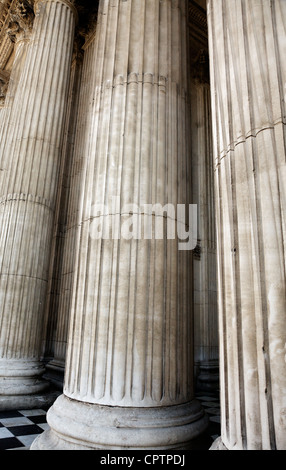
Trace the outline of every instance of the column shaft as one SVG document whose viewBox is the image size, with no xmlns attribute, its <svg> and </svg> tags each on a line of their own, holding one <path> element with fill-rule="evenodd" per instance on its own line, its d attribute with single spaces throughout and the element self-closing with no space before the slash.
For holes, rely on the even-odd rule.
<svg viewBox="0 0 286 470">
<path fill-rule="evenodd" d="M 0 251 L 1 267 L 0 302 L 0 374 L 2 399 L 7 402 L 7 395 L 15 396 L 36 393 L 46 387 L 45 383 L 38 378 L 44 369 L 40 362 L 44 308 L 48 275 L 59 166 L 60 146 L 73 40 L 75 18 L 73 10 L 67 2 L 55 1 L 39 1 L 36 7 L 36 17 L 23 72 L 15 96 L 10 116 L 6 142 L 3 151 L 5 167 L 1 173 L 1 199 L 0 206 L 1 228 Z"/>
<path fill-rule="evenodd" d="M 230 2 L 223 0 L 209 0 L 208 10 L 212 80 L 212 98 L 216 183 L 219 279 L 219 303 L 222 411 L 222 442 L 229 449 L 285 449 L 286 374 L 285 361 L 286 327 L 285 306 L 285 175 L 285 112 L 284 87 L 286 76 L 285 59 L 285 29 L 286 5 L 284 1 L 254 0 Z"/>
<path fill-rule="evenodd" d="M 86 120 L 88 101 L 84 98 L 90 77 L 86 75 L 86 69 L 82 72 L 82 59 L 81 54 L 74 58 L 71 69 L 70 88 L 65 124 L 65 136 L 62 149 L 62 164 L 61 168 L 55 220 L 53 245 L 51 258 L 53 261 L 51 265 L 48 298 L 46 309 L 46 326 L 45 351 L 46 357 L 51 360 L 46 366 L 47 372 L 45 377 L 56 385 L 61 391 L 63 386 L 68 328 L 70 313 L 72 282 L 74 267 L 74 252 L 75 234 L 78 227 L 75 223 L 74 216 L 78 209 L 78 181 L 77 172 L 78 162 L 75 158 L 76 153 L 74 149 L 76 130 L 81 137 L 79 146 L 83 147 L 82 120 Z M 80 86 L 84 83 L 81 89 L 83 98 L 80 102 Z"/>
<path fill-rule="evenodd" d="M 209 84 L 195 83 L 192 89 L 192 100 L 191 104 L 192 120 L 191 130 L 192 138 L 192 184 L 194 195 L 194 200 L 198 205 L 198 243 L 194 255 L 194 347 L 195 361 L 197 368 L 197 390 L 217 393 L 219 388 L 218 377 L 218 328 L 217 319 L 216 244 L 214 185 L 213 156 L 211 123 L 210 92 Z"/>
<path fill-rule="evenodd" d="M 31 33 L 30 24 L 24 31 L 22 30 L 15 35 L 14 56 L 13 64 L 11 72 L 6 96 L 4 106 L 1 111 L 0 124 L 0 130 L 1 140 L 0 145 L 1 165 L 1 169 L 7 168 L 8 162 L 4 161 L 10 158 L 9 152 L 5 152 L 5 147 L 11 136 L 11 120 L 12 119 L 11 113 L 17 88 L 19 84 L 22 72 L 24 68 Z"/>
<path fill-rule="evenodd" d="M 139 449 L 188 448 L 192 439 L 205 428 L 207 420 L 199 405 L 193 398 L 192 309 L 192 255 L 190 250 L 180 251 L 178 235 L 168 238 L 168 226 L 177 223 L 177 204 L 187 205 L 191 202 L 188 134 L 189 118 L 187 96 L 186 1 L 133 0 L 124 1 L 100 2 L 92 65 L 93 95 L 88 146 L 85 161 L 85 174 L 79 218 L 80 226 L 76 249 L 76 256 L 64 392 L 49 411 L 48 418 L 51 430 L 35 442 L 32 448 L 86 448 Z M 149 213 L 145 205 L 158 205 L 162 208 L 169 203 L 169 212 Z M 162 225 L 162 237 L 155 240 L 153 228 Z M 142 229 L 147 221 L 153 221 L 148 238 Z M 91 426 L 93 430 L 86 441 L 86 430 Z M 77 425 L 71 424 L 70 415 Z"/>
</svg>

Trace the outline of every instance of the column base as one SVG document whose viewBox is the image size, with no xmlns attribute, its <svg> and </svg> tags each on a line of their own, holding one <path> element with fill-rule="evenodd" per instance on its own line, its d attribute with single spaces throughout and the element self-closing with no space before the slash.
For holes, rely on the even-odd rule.
<svg viewBox="0 0 286 470">
<path fill-rule="evenodd" d="M 47 390 L 47 391 L 38 394 L 30 395 L 20 395 L 16 396 L 4 395 L 0 395 L 0 411 L 28 409 L 32 409 L 46 407 L 44 408 L 51 407 L 61 392 L 52 390 L 54 391 Z"/>
<path fill-rule="evenodd" d="M 64 395 L 61 395 L 47 413 L 47 420 L 51 429 L 38 436 L 31 446 L 31 450 L 171 450 L 175 449 L 188 450 L 192 448 L 192 440 L 204 432 L 208 425 L 208 418 L 197 399 L 185 404 L 166 407 L 147 408 L 113 407 L 84 403 L 70 399 Z"/>
<path fill-rule="evenodd" d="M 12 359 L 0 359 L 0 410 L 29 409 L 44 406 L 51 406 L 59 394 L 55 395 L 51 388 L 50 383 L 42 378 L 44 371 L 44 366 L 41 362 L 36 360 Z"/>
<path fill-rule="evenodd" d="M 209 450 L 228 450 L 226 446 L 224 444 L 221 437 L 218 437 L 213 443 Z"/>
<path fill-rule="evenodd" d="M 196 386 L 197 391 L 206 392 L 218 392 L 219 388 L 219 366 L 217 362 L 209 362 L 201 362 L 198 367 L 199 369 Z"/>
</svg>

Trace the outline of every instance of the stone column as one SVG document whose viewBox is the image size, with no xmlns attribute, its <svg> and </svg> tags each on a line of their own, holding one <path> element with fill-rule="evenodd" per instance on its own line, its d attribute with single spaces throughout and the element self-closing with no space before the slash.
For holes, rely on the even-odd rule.
<svg viewBox="0 0 286 470">
<path fill-rule="evenodd" d="M 208 45 L 208 32 L 206 8 L 206 1 L 189 1 L 188 5 L 189 15 L 189 51 L 191 66 L 191 83 L 190 87 L 191 97 L 191 124 L 192 180 L 193 202 L 197 204 L 198 220 L 198 240 L 193 255 L 194 270 L 193 274 L 194 280 L 194 350 L 196 389 L 198 393 L 218 394 L 219 385 L 217 303 L 216 268 L 216 245 L 213 158 L 212 129 Z"/>
<path fill-rule="evenodd" d="M 212 136 L 211 127 L 210 88 L 208 83 L 202 83 L 195 81 L 192 87 L 192 99 L 191 103 L 192 117 L 191 133 L 192 137 L 192 185 L 194 193 L 194 201 L 198 206 L 198 243 L 194 253 L 194 352 L 196 372 L 196 386 L 198 392 L 208 392 L 217 394 L 219 389 L 218 338 L 217 310 L 216 259 L 215 205 L 214 190 Z"/>
<path fill-rule="evenodd" d="M 206 429 L 207 419 L 198 402 L 193 399 L 192 252 L 179 250 L 179 238 L 167 239 L 167 226 L 177 223 L 177 205 L 190 203 L 190 172 L 189 163 L 186 38 L 186 2 L 150 0 L 100 1 L 98 23 L 90 68 L 93 87 L 90 127 L 84 134 L 90 138 L 85 157 L 85 180 L 81 198 L 73 290 L 64 391 L 47 413 L 50 429 L 34 442 L 32 449 L 190 449 L 192 439 Z M 162 226 L 162 239 L 157 239 L 147 231 L 149 238 L 139 230 L 150 220 Z M 144 204 L 174 205 L 175 212 L 149 214 Z"/>
<path fill-rule="evenodd" d="M 85 100 L 81 100 L 81 108 L 79 109 L 80 88 L 87 77 L 82 76 L 82 54 L 76 45 L 71 70 L 70 86 L 65 126 L 65 136 L 62 149 L 62 166 L 60 172 L 59 191 L 57 199 L 52 256 L 52 260 L 48 292 L 48 299 L 46 309 L 46 319 L 45 358 L 50 360 L 46 365 L 46 378 L 62 391 L 63 385 L 66 351 L 68 324 L 70 314 L 71 292 L 74 250 L 73 244 L 75 238 L 74 233 L 75 229 L 72 217 L 73 211 L 77 209 L 78 197 L 72 197 L 77 190 L 75 174 L 77 162 L 74 158 L 74 148 L 76 129 L 81 129 L 80 120 L 84 119 L 88 104 Z"/>
<path fill-rule="evenodd" d="M 11 109 L 14 98 L 24 65 L 29 42 L 30 34 L 31 32 L 28 28 L 28 31 L 22 31 L 15 33 L 14 55 L 14 59 L 6 95 L 5 102 L 3 108 L 4 112 L 0 114 L 6 117 L 1 119 L 1 137 L 3 133 L 3 124 L 8 126 L 9 122 L 9 114 L 7 117 L 7 114 Z"/>
<path fill-rule="evenodd" d="M 285 91 L 286 75 L 285 56 L 286 50 L 285 35 L 286 3 L 282 0 L 237 0 L 233 3 L 226 0 L 208 0 L 208 17 L 210 37 L 210 45 L 215 168 L 218 239 L 220 348 L 222 435 L 215 448 L 258 450 L 286 450 L 286 372 L 285 355 L 286 351 L 285 228 L 285 184 L 286 178 L 285 153 Z"/>
<path fill-rule="evenodd" d="M 7 34 L 14 45 L 14 52 L 13 50 L 14 57 L 12 69 L 9 82 L 9 85 L 5 102 L 5 107 L 10 108 L 14 99 L 17 88 L 25 62 L 28 46 L 30 40 L 34 19 L 34 13 L 32 8 L 16 2 L 16 3 L 11 9 L 9 15 L 9 21 L 7 27 Z"/>
<path fill-rule="evenodd" d="M 9 22 L 7 26 L 7 35 L 14 45 L 13 55 L 14 55 L 13 63 L 11 73 L 8 79 L 7 90 L 5 98 L 4 105 L 1 111 L 0 122 L 0 131 L 1 139 L 0 144 L 1 168 L 5 168 L 9 164 L 4 161 L 4 158 L 10 159 L 9 152 L 5 152 L 5 147 L 11 136 L 11 122 L 10 118 L 15 96 L 24 66 L 32 30 L 34 18 L 34 13 L 32 9 L 21 9 L 20 4 L 15 4 L 10 11 L 9 18 Z"/>
<path fill-rule="evenodd" d="M 6 144 L 2 153 L 8 155 L 7 164 L 1 174 L 1 189 L 2 193 L 0 203 L 1 232 L 0 247 L 1 270 L 0 287 L 0 402 L 2 407 L 23 406 L 33 406 L 36 398 L 30 395 L 41 393 L 48 385 L 40 377 L 43 372 L 43 366 L 40 361 L 42 339 L 43 317 L 46 294 L 58 177 L 63 121 L 70 69 L 76 12 L 71 2 L 64 0 L 38 0 L 35 6 L 35 22 L 23 72 L 16 92 L 10 117 Z"/>
</svg>

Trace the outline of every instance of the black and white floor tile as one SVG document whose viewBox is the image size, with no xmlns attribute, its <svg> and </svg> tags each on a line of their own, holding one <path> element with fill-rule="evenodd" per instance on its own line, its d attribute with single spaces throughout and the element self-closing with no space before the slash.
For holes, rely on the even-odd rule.
<svg viewBox="0 0 286 470">
<path fill-rule="evenodd" d="M 28 450 L 36 437 L 45 430 L 49 428 L 46 419 L 46 414 L 47 410 L 43 409 L 36 409 L 32 410 L 22 410 L 0 411 L 0 450 Z M 200 450 L 207 450 L 215 439 L 220 435 L 220 406 L 218 397 L 202 393 L 196 397 L 201 403 L 209 417 L 209 425 L 207 430 L 204 435 L 197 438 L 194 444 L 194 448 Z"/>
<path fill-rule="evenodd" d="M 46 421 L 46 410 L 42 409 L 35 409 L 33 410 L 22 410 L 0 411 L 0 450 L 28 450 L 31 444 L 36 437 L 45 430 L 48 429 L 48 425 Z"/>
</svg>

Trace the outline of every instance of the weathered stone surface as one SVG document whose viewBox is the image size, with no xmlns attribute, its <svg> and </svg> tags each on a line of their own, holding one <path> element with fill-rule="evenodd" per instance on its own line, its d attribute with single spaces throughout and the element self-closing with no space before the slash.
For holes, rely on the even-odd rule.
<svg viewBox="0 0 286 470">
<path fill-rule="evenodd" d="M 51 429 L 36 440 L 32 449 L 191 449 L 208 421 L 194 397 L 194 365 L 197 383 L 204 391 L 217 389 L 218 360 L 216 297 L 218 290 L 221 412 L 222 433 L 210 450 L 285 449 L 286 374 L 285 369 L 285 173 L 285 30 L 286 4 L 284 0 L 208 0 L 208 29 L 204 0 L 12 0 L 0 0 L 0 405 L 0 410 L 48 405 L 57 399 L 47 415 Z M 197 237 L 192 252 L 178 250 L 178 236 L 169 240 L 166 233 L 175 221 L 186 232 L 190 225 L 179 223 L 175 212 L 150 214 L 143 204 L 198 204 Z M 163 238 L 155 240 L 153 231 L 145 240 L 135 229 L 139 219 L 144 225 L 151 220 L 162 229 Z M 105 227 L 122 229 L 121 236 L 96 236 Z M 48 393 L 49 381 L 56 384 L 60 392 Z M 105 204 L 104 212 L 97 213 L 98 204 Z"/>
<path fill-rule="evenodd" d="M 218 238 L 220 353 L 222 424 L 222 441 L 228 449 L 286 449 L 286 379 L 285 346 L 286 342 L 285 221 L 285 92 L 286 67 L 284 58 L 286 45 L 285 36 L 286 3 L 282 1 L 254 0 L 230 2 L 226 0 L 209 0 L 208 18 L 209 22 L 211 69 L 212 99 Z"/>
<path fill-rule="evenodd" d="M 48 412 L 48 419 L 51 429 L 38 437 L 33 443 L 32 450 L 135 450 L 189 449 L 191 435 L 193 439 L 198 436 L 206 426 L 208 421 L 199 403 L 195 399 L 192 403 L 181 405 L 176 405 L 169 407 L 155 407 L 147 408 L 141 407 L 103 406 L 86 403 L 69 399 L 66 395 L 61 395 Z"/>
<path fill-rule="evenodd" d="M 167 225 L 171 216 L 153 216 L 157 223 L 166 219 L 163 239 L 158 240 L 141 237 L 96 237 L 98 222 L 105 226 L 117 216 L 120 230 L 130 222 L 129 209 L 134 216 L 149 216 L 136 211 L 145 204 L 191 204 L 189 157 L 190 145 L 186 129 L 189 123 L 188 78 L 187 69 L 186 2 L 163 2 L 149 1 L 100 2 L 96 35 L 85 52 L 82 75 L 92 77 L 87 85 L 91 105 L 87 109 L 85 135 L 89 136 L 82 150 L 82 136 L 78 135 L 75 150 L 82 157 L 81 204 L 77 218 L 78 230 L 64 389 L 64 394 L 50 410 L 48 416 L 51 432 L 41 436 L 31 448 L 41 448 L 114 448 L 182 448 L 207 427 L 207 418 L 194 399 L 192 339 L 192 252 L 178 250 L 178 238 L 167 239 Z M 97 215 L 96 204 L 107 204 L 106 212 Z M 73 408 L 74 426 L 69 422 L 67 410 Z M 118 206 L 111 207 L 112 198 L 117 198 Z M 93 430 L 87 435 L 84 426 Z M 133 429 L 127 429 L 131 421 Z"/>
<path fill-rule="evenodd" d="M 46 389 L 49 384 L 40 378 L 45 368 L 40 360 L 41 354 L 44 308 L 46 297 L 52 235 L 59 167 L 60 146 L 73 41 L 75 18 L 74 13 L 67 2 L 42 1 L 37 2 L 35 23 L 29 44 L 23 69 L 13 100 L 5 135 L 6 139 L 1 149 L 1 193 L 0 208 L 1 232 L 0 257 L 1 261 L 0 302 L 1 331 L 0 336 L 0 391 L 3 402 L 5 396 L 34 394 Z"/>
</svg>

